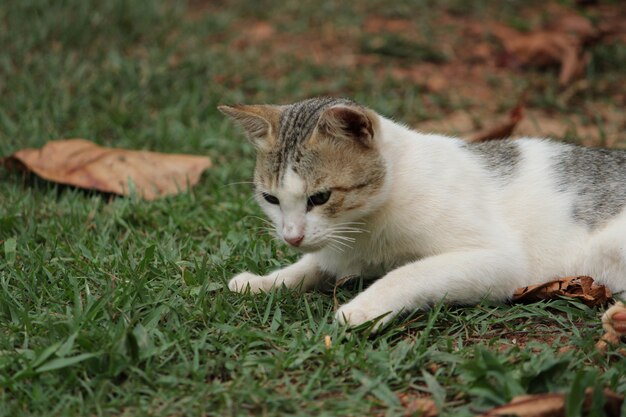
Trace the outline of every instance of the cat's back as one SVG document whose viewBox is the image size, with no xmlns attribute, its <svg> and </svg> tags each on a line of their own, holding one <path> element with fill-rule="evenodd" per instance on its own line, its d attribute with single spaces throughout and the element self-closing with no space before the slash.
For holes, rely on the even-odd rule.
<svg viewBox="0 0 626 417">
<path fill-rule="evenodd" d="M 553 166 L 558 183 L 559 191 L 572 193 L 576 194 L 573 210 L 573 215 L 576 220 L 581 221 L 592 227 L 619 214 L 626 206 L 626 151 L 622 150 L 597 148 L 587 148 L 571 145 L 561 145 L 558 159 Z"/>
<path fill-rule="evenodd" d="M 508 188 L 520 194 L 520 198 L 539 198 L 541 205 L 550 206 L 552 201 L 564 201 L 568 206 L 565 213 L 570 215 L 574 221 L 593 228 L 608 221 L 624 211 L 626 207 L 626 150 L 584 147 L 547 140 L 525 138 L 517 140 L 492 141 L 483 143 L 465 145 L 469 151 L 479 159 L 486 172 L 503 188 Z"/>
</svg>

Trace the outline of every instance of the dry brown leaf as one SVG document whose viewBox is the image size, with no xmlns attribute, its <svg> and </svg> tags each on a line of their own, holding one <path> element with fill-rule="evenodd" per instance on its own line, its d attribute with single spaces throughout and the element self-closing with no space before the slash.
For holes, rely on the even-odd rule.
<svg viewBox="0 0 626 417">
<path fill-rule="evenodd" d="M 540 284 L 516 289 L 511 301 L 521 303 L 529 303 L 564 296 L 577 299 L 589 306 L 605 305 L 611 299 L 612 295 L 609 289 L 602 285 L 596 284 L 592 278 L 587 276 L 579 276 L 575 277 L 567 277 Z"/>
<path fill-rule="evenodd" d="M 522 102 L 510 111 L 508 119 L 498 124 L 468 136 L 467 141 L 474 143 L 487 141 L 497 139 L 501 139 L 510 137 L 518 123 L 522 120 L 524 106 Z"/>
<path fill-rule="evenodd" d="M 562 86 L 568 85 L 573 80 L 582 75 L 588 59 L 587 55 L 583 54 L 582 45 L 589 35 L 579 21 L 573 22 L 564 21 L 561 27 L 557 27 L 553 30 L 541 30 L 529 33 L 521 33 L 512 29 L 496 25 L 493 29 L 494 34 L 500 39 L 505 51 L 498 59 L 500 65 L 510 67 L 535 67 L 560 66 L 559 83 Z"/>
<path fill-rule="evenodd" d="M 82 188 L 123 195 L 130 195 L 129 182 L 133 185 L 135 193 L 148 201 L 184 191 L 198 182 L 203 171 L 212 166 L 209 157 L 128 150 L 102 147 L 83 139 L 49 141 L 42 149 L 22 149 L 4 160 L 5 166 L 24 168 L 47 180 Z"/>
<path fill-rule="evenodd" d="M 547 394 L 528 395 L 516 397 L 509 403 L 505 405 L 497 407 L 482 414 L 478 417 L 518 416 L 516 417 L 558 417 L 565 416 L 565 394 L 561 393 L 551 393 Z M 605 415 L 611 417 L 619 417 L 621 407 L 624 397 L 613 392 L 605 389 L 604 392 L 605 399 L 604 408 Z M 585 398 L 583 406 L 584 411 L 590 409 L 592 402 L 593 390 L 587 389 L 585 392 Z"/>
<path fill-rule="evenodd" d="M 561 116 L 557 117 L 543 110 L 525 108 L 523 117 L 516 126 L 513 133 L 515 137 L 545 137 L 556 138 L 575 137 L 580 138 L 581 144 L 588 146 L 599 146 L 603 144 L 609 147 L 626 147 L 623 133 L 626 126 L 626 113 L 613 110 L 611 108 L 594 105 L 590 108 L 594 115 L 601 115 L 602 120 L 595 125 L 585 124 L 585 118 L 578 115 Z M 468 138 L 475 134 L 478 128 L 477 121 L 487 120 L 492 116 L 485 110 L 469 112 L 465 111 L 458 111 L 451 113 L 442 119 L 435 119 L 422 122 L 414 127 L 420 131 L 452 135 Z"/>
<path fill-rule="evenodd" d="M 549 25 L 550 30 L 568 34 L 575 36 L 584 42 L 590 41 L 598 36 L 598 31 L 589 19 L 579 14 L 569 13 L 560 17 Z"/>
<path fill-rule="evenodd" d="M 480 415 L 480 417 L 512 416 L 525 417 L 549 417 L 560 416 L 564 414 L 564 404 L 565 398 L 564 394 L 540 394 L 538 395 L 533 395 L 516 397 L 508 404 L 490 410 Z"/>
</svg>

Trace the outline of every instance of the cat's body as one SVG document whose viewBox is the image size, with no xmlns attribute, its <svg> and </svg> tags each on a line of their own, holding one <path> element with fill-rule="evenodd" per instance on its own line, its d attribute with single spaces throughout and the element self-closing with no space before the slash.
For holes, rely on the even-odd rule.
<svg viewBox="0 0 626 417">
<path fill-rule="evenodd" d="M 221 109 L 241 122 L 259 151 L 255 176 L 261 205 L 276 226 L 279 236 L 307 253 L 296 264 L 262 277 L 245 272 L 233 278 L 228 286 L 234 290 L 266 291 L 279 284 L 309 289 L 322 279 L 358 275 L 370 278 L 382 277 L 337 312 L 337 318 L 354 326 L 386 314 L 381 323 L 399 313 L 425 307 L 443 299 L 456 303 L 473 303 L 485 298 L 505 301 L 517 288 L 569 275 L 590 275 L 616 292 L 626 291 L 626 152 L 584 148 L 538 139 L 527 139 L 470 144 L 458 139 L 415 132 L 346 100 L 314 99 L 287 107 L 249 106 Z"/>
</svg>

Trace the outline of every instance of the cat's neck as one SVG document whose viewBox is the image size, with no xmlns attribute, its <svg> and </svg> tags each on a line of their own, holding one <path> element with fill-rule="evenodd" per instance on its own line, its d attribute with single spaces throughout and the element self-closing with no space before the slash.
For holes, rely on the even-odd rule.
<svg viewBox="0 0 626 417">
<path fill-rule="evenodd" d="M 382 212 L 394 206 L 402 205 L 402 201 L 409 199 L 413 201 L 422 193 L 431 189 L 433 176 L 445 175 L 445 171 L 455 167 L 445 162 L 450 154 L 449 149 L 458 148 L 460 140 L 438 135 L 421 133 L 388 119 L 381 117 L 380 128 L 379 149 L 387 168 L 386 178 L 387 186 L 384 201 L 372 215 L 379 218 Z"/>
</svg>

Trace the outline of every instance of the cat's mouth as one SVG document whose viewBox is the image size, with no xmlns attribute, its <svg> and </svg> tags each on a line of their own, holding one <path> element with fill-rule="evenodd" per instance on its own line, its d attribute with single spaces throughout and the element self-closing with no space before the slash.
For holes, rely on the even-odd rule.
<svg viewBox="0 0 626 417">
<path fill-rule="evenodd" d="M 329 249 L 334 252 L 342 253 L 353 249 L 357 239 L 352 235 L 355 233 L 362 233 L 366 230 L 353 227 L 348 228 L 344 226 L 341 234 L 336 227 L 328 233 L 322 234 L 314 233 L 306 234 L 301 238 L 296 239 L 286 238 L 283 234 L 276 231 L 276 236 L 284 243 L 288 245 L 292 248 L 302 253 L 310 253 L 319 251 L 323 249 Z"/>
<path fill-rule="evenodd" d="M 349 242 L 345 242 L 337 239 L 329 238 L 319 238 L 308 242 L 306 238 L 298 247 L 293 248 L 303 253 L 310 253 L 319 251 L 323 249 L 328 248 L 335 252 L 342 253 L 352 248 L 353 241 Z"/>
<path fill-rule="evenodd" d="M 329 241 L 325 239 L 320 239 L 310 238 L 307 236 L 302 239 L 297 245 L 294 245 L 293 242 L 289 242 L 284 236 L 279 235 L 280 239 L 286 244 L 290 246 L 291 248 L 303 253 L 309 253 L 316 252 L 329 245 Z"/>
<path fill-rule="evenodd" d="M 316 252 L 320 250 L 326 246 L 326 242 L 307 242 L 305 241 L 303 242 L 297 246 L 290 245 L 292 248 L 298 251 L 305 253 L 309 253 Z"/>
</svg>

